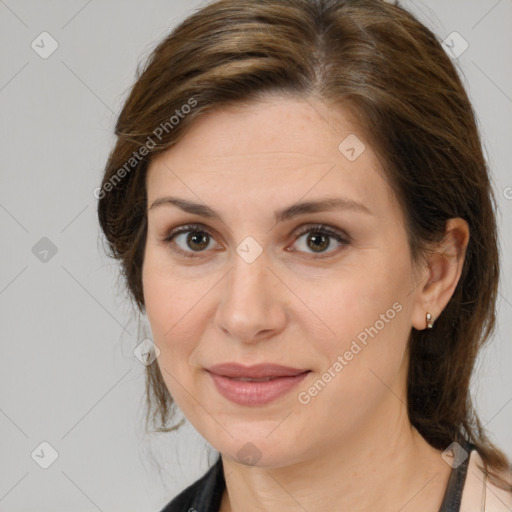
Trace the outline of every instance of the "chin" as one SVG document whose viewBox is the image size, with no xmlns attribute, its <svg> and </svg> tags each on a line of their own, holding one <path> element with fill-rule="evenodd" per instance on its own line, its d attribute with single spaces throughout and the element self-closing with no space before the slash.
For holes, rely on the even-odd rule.
<svg viewBox="0 0 512 512">
<path fill-rule="evenodd" d="M 215 433 L 202 431 L 199 432 L 207 441 L 215 449 L 224 457 L 231 459 L 237 463 L 250 467 L 274 468 L 288 466 L 304 458 L 304 451 L 298 451 L 296 447 L 306 448 L 303 443 L 299 443 L 299 438 L 290 431 L 290 425 L 284 427 L 284 423 L 276 428 L 279 422 L 273 421 L 266 421 L 260 422 L 253 420 L 249 422 L 238 422 L 234 424 L 225 423 L 226 431 L 221 429 L 223 433 L 219 433 L 219 429 L 215 427 Z M 300 436 L 303 440 L 305 436 Z"/>
</svg>

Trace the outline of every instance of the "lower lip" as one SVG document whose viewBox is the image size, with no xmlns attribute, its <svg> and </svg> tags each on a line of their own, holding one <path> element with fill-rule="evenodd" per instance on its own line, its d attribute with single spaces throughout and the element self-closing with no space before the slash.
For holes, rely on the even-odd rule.
<svg viewBox="0 0 512 512">
<path fill-rule="evenodd" d="M 240 381 L 208 372 L 214 382 L 219 393 L 229 400 L 239 405 L 252 406 L 264 405 L 286 394 L 306 377 L 309 372 L 305 372 L 295 376 L 279 377 L 266 381 L 258 382 Z"/>
</svg>

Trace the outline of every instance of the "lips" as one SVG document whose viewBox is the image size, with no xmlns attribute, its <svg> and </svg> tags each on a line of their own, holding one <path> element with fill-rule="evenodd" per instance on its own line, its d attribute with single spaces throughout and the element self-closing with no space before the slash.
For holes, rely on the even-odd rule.
<svg viewBox="0 0 512 512">
<path fill-rule="evenodd" d="M 300 369 L 272 364 L 262 364 L 250 366 L 249 367 L 233 363 L 226 363 L 209 367 L 208 371 L 217 375 L 238 379 L 266 379 L 280 377 L 289 377 L 298 375 L 309 370 L 306 369 Z"/>
<path fill-rule="evenodd" d="M 227 399 L 239 405 L 253 406 L 266 404 L 286 394 L 301 381 L 306 377 L 310 370 L 295 368 L 268 363 L 251 366 L 245 366 L 233 363 L 223 363 L 206 369 L 215 384 L 217 391 Z"/>
</svg>

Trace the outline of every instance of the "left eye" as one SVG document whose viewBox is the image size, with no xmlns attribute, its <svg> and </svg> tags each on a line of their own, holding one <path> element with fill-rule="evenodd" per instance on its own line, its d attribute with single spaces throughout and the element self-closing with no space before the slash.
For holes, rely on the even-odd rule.
<svg viewBox="0 0 512 512">
<path fill-rule="evenodd" d="M 299 250 L 307 253 L 309 248 L 314 254 L 322 254 L 326 253 L 330 254 L 333 250 L 326 251 L 333 245 L 331 241 L 333 238 L 339 246 L 344 246 L 349 244 L 348 239 L 340 233 L 332 230 L 322 225 L 317 225 L 315 226 L 309 226 L 302 230 L 297 239 L 296 245 L 299 244 Z"/>
</svg>

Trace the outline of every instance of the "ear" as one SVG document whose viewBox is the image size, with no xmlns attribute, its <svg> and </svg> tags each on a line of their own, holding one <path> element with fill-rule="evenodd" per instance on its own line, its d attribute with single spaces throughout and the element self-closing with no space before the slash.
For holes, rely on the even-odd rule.
<svg viewBox="0 0 512 512">
<path fill-rule="evenodd" d="M 412 322 L 414 328 L 421 331 L 427 327 L 426 314 L 430 313 L 435 321 L 447 305 L 454 292 L 460 278 L 465 258 L 465 254 L 469 239 L 469 227 L 466 221 L 460 217 L 447 220 L 445 234 L 441 243 L 433 249 L 432 253 L 427 258 L 426 265 L 420 274 L 420 287 L 418 296 L 413 309 Z"/>
</svg>

